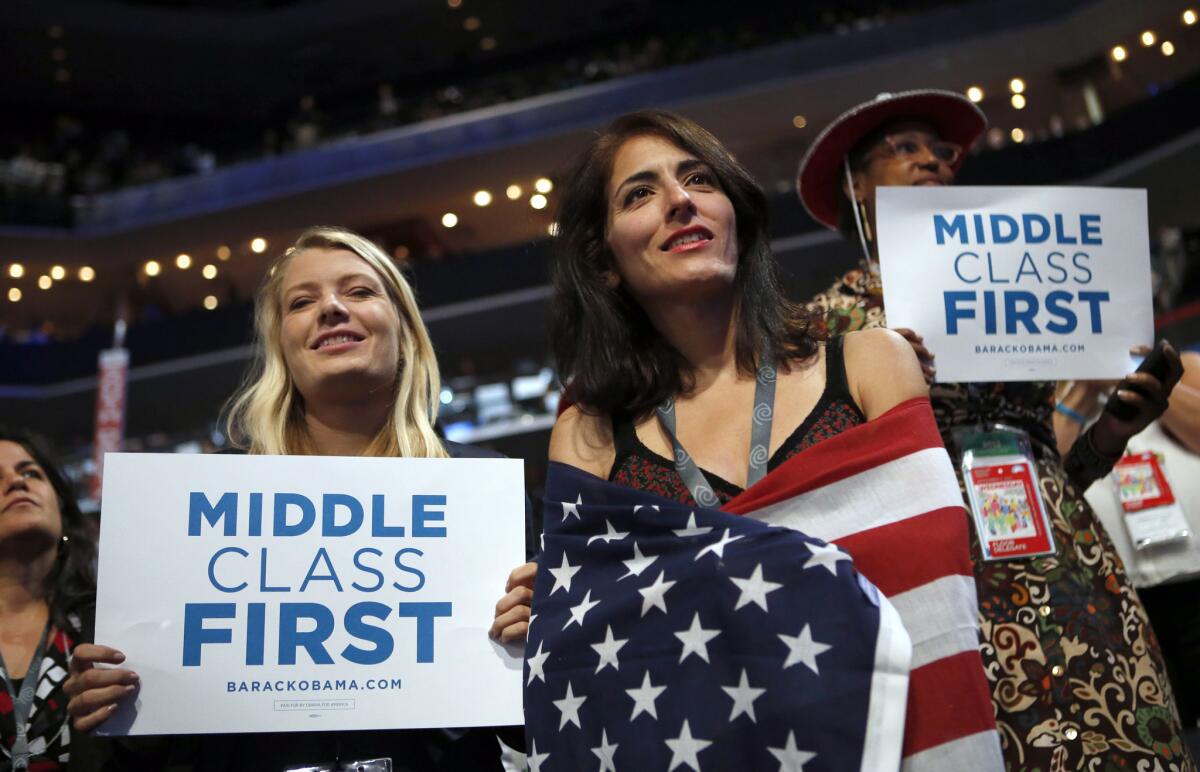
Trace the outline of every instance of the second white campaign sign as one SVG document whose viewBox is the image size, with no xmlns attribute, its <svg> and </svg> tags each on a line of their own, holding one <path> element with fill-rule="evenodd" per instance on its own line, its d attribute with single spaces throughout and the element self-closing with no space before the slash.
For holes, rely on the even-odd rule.
<svg viewBox="0 0 1200 772">
<path fill-rule="evenodd" d="M 101 729 L 114 735 L 478 726 L 522 723 L 520 652 L 511 652 L 487 638 L 495 601 L 503 592 L 506 576 L 524 555 L 524 499 L 521 461 L 504 459 L 411 459 L 142 454 L 108 454 L 105 467 L 96 640 L 121 650 L 140 677 L 139 691 Z"/>
<path fill-rule="evenodd" d="M 949 382 L 1120 378 L 1133 369 L 1129 348 L 1152 343 L 1153 325 L 1145 190 L 1037 187 L 882 187 L 877 192 L 879 249 L 888 327 L 914 329 L 936 357 L 937 380 Z"/>
</svg>

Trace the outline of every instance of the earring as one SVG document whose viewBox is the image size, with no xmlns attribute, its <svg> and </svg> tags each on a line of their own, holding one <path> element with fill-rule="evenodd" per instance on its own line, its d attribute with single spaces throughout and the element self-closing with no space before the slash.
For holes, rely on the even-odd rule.
<svg viewBox="0 0 1200 772">
<path fill-rule="evenodd" d="M 859 209 L 864 236 L 868 242 L 873 242 L 873 236 L 871 231 L 870 224 L 864 202 L 860 199 L 856 199 L 856 204 Z"/>
</svg>

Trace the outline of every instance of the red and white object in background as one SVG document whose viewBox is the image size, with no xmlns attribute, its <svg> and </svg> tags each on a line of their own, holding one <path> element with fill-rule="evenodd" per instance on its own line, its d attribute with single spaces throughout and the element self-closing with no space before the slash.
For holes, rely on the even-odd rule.
<svg viewBox="0 0 1200 772">
<path fill-rule="evenodd" d="M 129 353 L 124 347 L 100 351 L 98 366 L 94 451 L 95 472 L 90 483 L 90 496 L 99 500 L 101 492 L 104 454 L 108 452 L 120 452 L 123 448 Z"/>
</svg>

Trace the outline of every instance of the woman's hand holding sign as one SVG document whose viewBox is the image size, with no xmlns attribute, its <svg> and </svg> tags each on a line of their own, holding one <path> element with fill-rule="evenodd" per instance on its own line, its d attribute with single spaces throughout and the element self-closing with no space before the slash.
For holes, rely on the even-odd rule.
<svg viewBox="0 0 1200 772">
<path fill-rule="evenodd" d="M 506 584 L 506 594 L 496 603 L 496 614 L 489 632 L 491 637 L 507 644 L 524 641 L 527 635 L 531 610 L 531 602 L 537 569 L 537 562 L 529 562 L 518 567 L 511 572 Z"/>
<path fill-rule="evenodd" d="M 124 668 L 97 668 L 97 664 L 119 665 L 125 661 L 125 656 L 118 650 L 101 645 L 84 643 L 76 647 L 72 655 L 68 678 L 63 688 L 69 696 L 68 709 L 75 730 L 85 732 L 93 729 L 107 719 L 114 711 L 119 701 L 135 691 L 139 680 L 137 673 Z"/>
</svg>

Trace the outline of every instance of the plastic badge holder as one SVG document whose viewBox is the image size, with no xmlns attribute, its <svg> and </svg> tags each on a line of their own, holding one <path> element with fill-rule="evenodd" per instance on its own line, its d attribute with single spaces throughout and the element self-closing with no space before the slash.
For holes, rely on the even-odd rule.
<svg viewBox="0 0 1200 772">
<path fill-rule="evenodd" d="M 1118 461 L 1111 474 L 1116 494 L 1131 541 L 1138 550 L 1185 541 L 1190 537 L 1190 528 L 1166 476 L 1164 459 L 1161 455 L 1151 451 L 1126 455 Z"/>
<path fill-rule="evenodd" d="M 984 559 L 989 561 L 1018 559 L 1055 553 L 1055 547 L 1048 518 L 1041 496 L 1031 442 L 1026 432 L 1000 423 L 985 428 L 955 431 L 955 438 L 963 451 L 962 472 Z"/>
</svg>

